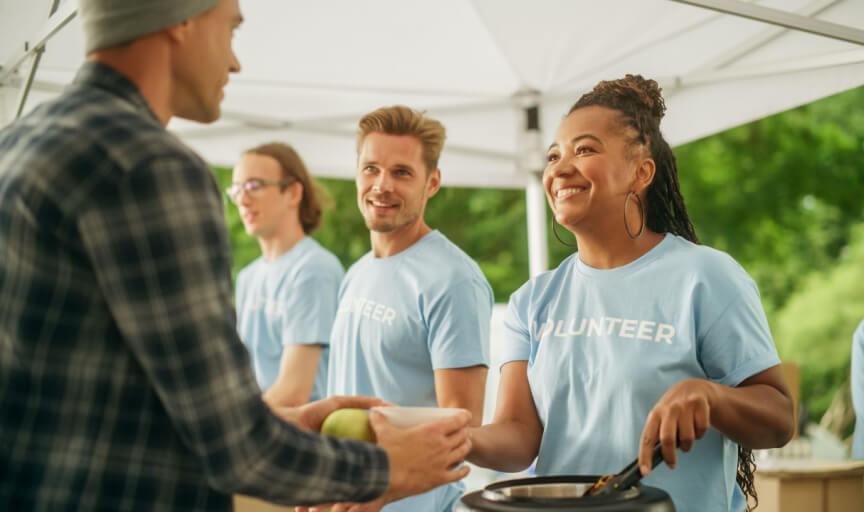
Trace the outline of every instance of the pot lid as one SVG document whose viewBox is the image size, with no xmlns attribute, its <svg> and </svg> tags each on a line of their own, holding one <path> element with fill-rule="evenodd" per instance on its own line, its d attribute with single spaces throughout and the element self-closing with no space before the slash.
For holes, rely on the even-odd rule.
<svg viewBox="0 0 864 512">
<path fill-rule="evenodd" d="M 656 488 L 639 485 L 629 489 L 609 495 L 583 497 L 584 492 L 592 486 L 600 476 L 580 475 L 562 475 L 519 479 L 497 482 L 486 486 L 483 490 L 467 494 L 462 499 L 462 510 L 489 512 L 511 512 L 558 511 L 578 510 L 583 511 L 636 511 L 667 512 L 676 510 L 671 500 L 665 492 Z"/>
</svg>

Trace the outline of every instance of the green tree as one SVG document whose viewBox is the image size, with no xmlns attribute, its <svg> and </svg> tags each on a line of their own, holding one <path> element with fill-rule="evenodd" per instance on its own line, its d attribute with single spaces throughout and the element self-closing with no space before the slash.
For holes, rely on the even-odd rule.
<svg viewBox="0 0 864 512">
<path fill-rule="evenodd" d="M 439 230 L 476 260 L 492 286 L 497 301 L 507 301 L 509 295 L 528 279 L 527 228 L 525 219 L 524 192 L 516 190 L 480 189 L 444 187 L 428 202 L 425 218 L 430 226 Z M 346 268 L 370 250 L 369 234 L 356 204 L 356 189 L 352 180 L 320 179 L 319 186 L 325 191 L 329 208 L 324 215 L 322 225 L 311 235 L 335 254 Z M 226 220 L 231 237 L 234 274 L 261 254 L 256 240 L 245 234 L 237 209 L 230 202 L 226 202 Z M 231 182 L 230 169 L 215 168 L 214 173 L 223 188 Z"/>
<path fill-rule="evenodd" d="M 864 219 L 861 198 L 864 187 L 864 173 L 861 168 L 864 152 L 864 89 L 859 88 L 796 109 L 769 117 L 677 148 L 681 186 L 691 218 L 703 243 L 728 252 L 748 270 L 760 286 L 767 310 L 773 311 L 780 307 L 810 271 L 832 265 L 849 239 L 849 226 Z"/>
<path fill-rule="evenodd" d="M 817 421 L 828 408 L 835 393 L 849 377 L 852 335 L 864 316 L 864 222 L 852 227 L 852 241 L 843 251 L 835 265 L 811 273 L 803 279 L 800 288 L 777 314 L 772 328 L 781 358 L 798 362 L 801 368 L 801 399 L 808 404 L 811 421 Z"/>
</svg>

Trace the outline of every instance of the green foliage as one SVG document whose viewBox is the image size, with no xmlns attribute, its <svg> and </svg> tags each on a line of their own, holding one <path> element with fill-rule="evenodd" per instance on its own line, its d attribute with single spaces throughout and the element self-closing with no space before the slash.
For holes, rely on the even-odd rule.
<svg viewBox="0 0 864 512">
<path fill-rule="evenodd" d="M 791 297 L 784 308 L 776 316 L 773 329 L 778 351 L 783 359 L 797 361 L 801 366 L 801 398 L 808 404 L 811 419 L 817 421 L 827 409 L 835 392 L 849 376 L 852 338 L 854 331 L 864 316 L 864 222 L 852 228 L 852 240 L 834 266 L 812 273 L 803 280 L 800 291 Z"/>
<path fill-rule="evenodd" d="M 773 116 L 676 148 L 682 192 L 686 200 L 689 213 L 702 242 L 730 253 L 749 271 L 759 285 L 768 311 L 776 311 L 799 286 L 802 279 L 811 271 L 829 266 L 836 260 L 849 237 L 849 225 L 862 219 L 861 193 L 864 188 L 864 173 L 861 169 L 864 139 L 864 87 Z"/>
<path fill-rule="evenodd" d="M 325 213 L 320 227 L 312 234 L 322 245 L 332 251 L 340 260 L 346 269 L 370 249 L 369 233 L 359 212 L 356 200 L 356 191 L 353 181 L 345 180 L 327 179 L 319 181 L 319 186 L 327 192 L 329 207 Z"/>
<path fill-rule="evenodd" d="M 497 301 L 506 302 L 510 294 L 528 279 L 527 229 L 525 218 L 524 192 L 516 190 L 479 189 L 448 187 L 440 190 L 428 203 L 424 218 L 430 226 L 440 231 L 477 261 L 492 286 Z M 371 249 L 369 235 L 356 203 L 356 190 L 353 181 L 334 179 L 318 179 L 319 185 L 326 193 L 330 207 L 324 214 L 322 225 L 313 233 L 313 237 L 337 256 L 346 268 Z M 237 272 L 261 254 L 256 239 L 246 235 L 236 207 L 226 200 L 226 219 L 231 237 L 235 277 Z M 231 182 L 230 169 L 216 168 L 214 172 L 223 189 Z"/>
<path fill-rule="evenodd" d="M 445 188 L 429 201 L 425 218 L 430 226 L 439 230 L 477 261 L 493 288 L 496 302 L 507 302 L 509 295 L 528 280 L 527 225 L 524 192 L 520 190 L 511 190 L 452 188 Z"/>
<path fill-rule="evenodd" d="M 256 239 L 246 235 L 244 228 L 237 209 L 227 196 L 223 193 L 225 214 L 232 250 L 232 276 L 236 278 L 236 273 L 260 255 L 260 249 Z M 221 190 L 225 189 L 231 182 L 231 169 L 215 167 L 213 171 Z"/>
</svg>

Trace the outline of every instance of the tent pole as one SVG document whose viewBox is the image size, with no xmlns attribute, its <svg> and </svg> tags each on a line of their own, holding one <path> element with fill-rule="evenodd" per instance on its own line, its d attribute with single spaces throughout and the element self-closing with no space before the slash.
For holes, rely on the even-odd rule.
<svg viewBox="0 0 864 512">
<path fill-rule="evenodd" d="M 21 117 L 38 68 L 44 51 L 44 47 L 37 50 L 32 59 L 26 78 L 20 89 L 13 119 L 17 119 Z"/>
<path fill-rule="evenodd" d="M 547 221 L 546 212 L 546 200 L 542 182 L 542 173 L 531 171 L 526 188 L 526 203 L 529 258 L 529 273 L 532 278 L 548 269 Z"/>
<path fill-rule="evenodd" d="M 21 51 L 12 56 L 7 62 L 0 67 L 0 85 L 4 85 L 22 63 L 39 49 L 43 48 L 47 41 L 52 37 L 70 21 L 77 15 L 77 2 L 66 1 L 60 9 L 59 4 L 56 10 L 33 40 L 30 40 L 28 45 Z"/>
<path fill-rule="evenodd" d="M 529 261 L 529 273 L 532 278 L 548 269 L 548 257 L 546 201 L 542 180 L 542 170 L 544 166 L 542 144 L 542 135 L 540 129 L 540 92 L 535 90 L 521 90 L 514 95 L 514 99 L 518 105 L 522 107 L 525 122 L 520 132 L 520 138 L 518 146 L 518 164 L 520 171 L 527 176 L 525 192 L 526 196 L 526 212 Z"/>
<path fill-rule="evenodd" d="M 680 3 L 695 6 L 787 28 L 857 44 L 864 45 L 864 31 L 853 27 L 824 21 L 780 10 L 770 8 L 738 0 L 671 0 Z"/>
<path fill-rule="evenodd" d="M 34 49 L 35 53 L 32 54 L 32 58 L 26 78 L 20 90 L 14 115 L 14 119 L 20 118 L 22 114 L 37 71 L 45 48 L 44 44 Z M 55 14 L 59 6 L 60 0 L 53 0 L 49 14 L 49 18 Z"/>
<path fill-rule="evenodd" d="M 787 32 L 784 27 L 772 26 L 765 29 L 755 36 L 730 49 L 727 53 L 716 57 L 704 63 L 692 71 L 704 72 L 718 70 L 728 66 L 734 63 Z M 815 0 L 794 13 L 809 18 L 815 16 L 837 4 L 841 0 Z"/>
</svg>

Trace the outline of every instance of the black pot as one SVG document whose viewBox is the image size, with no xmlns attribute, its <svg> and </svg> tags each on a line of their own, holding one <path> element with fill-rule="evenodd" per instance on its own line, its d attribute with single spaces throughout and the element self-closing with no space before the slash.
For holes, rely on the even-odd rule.
<svg viewBox="0 0 864 512">
<path fill-rule="evenodd" d="M 581 497 L 583 493 L 595 483 L 600 476 L 573 475 L 575 476 L 555 476 L 528 478 L 497 482 L 486 486 L 483 490 L 465 494 L 455 509 L 459 512 L 548 512 L 552 511 L 643 512 L 675 512 L 675 507 L 667 493 L 657 488 L 639 485 L 610 495 Z"/>
</svg>

